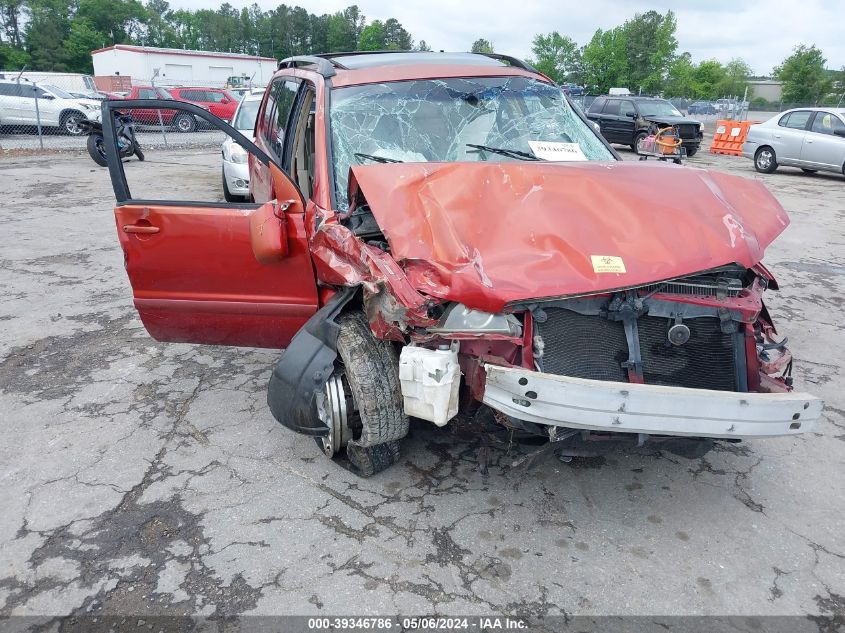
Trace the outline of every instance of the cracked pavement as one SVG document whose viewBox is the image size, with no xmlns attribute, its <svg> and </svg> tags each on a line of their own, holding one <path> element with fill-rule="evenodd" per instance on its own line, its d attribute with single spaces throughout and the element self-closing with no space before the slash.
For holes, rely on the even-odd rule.
<svg viewBox="0 0 845 633">
<path fill-rule="evenodd" d="M 514 456 L 494 451 L 487 476 L 478 469 L 477 443 L 424 423 L 413 425 L 399 465 L 364 481 L 325 459 L 311 439 L 293 434 L 274 422 L 265 403 L 265 387 L 278 351 L 162 344 L 150 340 L 136 317 L 112 217 L 113 196 L 107 174 L 82 155 L 4 157 L 0 169 L 6 193 L 0 219 L 0 566 L 0 616 L 46 616 L 41 631 L 59 627 L 52 615 L 201 616 L 343 614 L 679 615 L 842 615 L 845 610 L 845 469 L 845 409 L 842 307 L 845 288 L 845 183 L 841 177 L 784 169 L 763 178 L 744 159 L 704 154 L 687 162 L 763 179 L 791 215 L 792 225 L 768 251 L 767 261 L 784 290 L 768 293 L 769 308 L 796 357 L 796 386 L 826 399 L 824 418 L 812 434 L 722 446 L 700 459 L 687 459 L 642 448 L 564 464 L 548 458 L 526 468 L 511 468 Z M 213 149 L 178 152 L 125 167 L 163 178 L 161 189 L 190 199 L 190 188 L 219 188 L 219 151 Z"/>
</svg>

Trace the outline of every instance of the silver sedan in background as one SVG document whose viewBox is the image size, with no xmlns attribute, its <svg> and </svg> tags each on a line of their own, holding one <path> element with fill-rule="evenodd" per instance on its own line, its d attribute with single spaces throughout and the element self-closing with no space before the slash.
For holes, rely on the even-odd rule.
<svg viewBox="0 0 845 633">
<path fill-rule="evenodd" d="M 246 151 L 230 137 L 227 137 L 222 146 L 222 157 L 223 163 L 222 176 L 224 197 L 227 202 L 237 202 L 249 199 L 249 171 Z M 256 116 L 263 96 L 263 91 L 245 95 L 241 101 L 233 117 L 233 127 L 249 139 L 253 141 Z"/>
<path fill-rule="evenodd" d="M 742 148 L 743 156 L 754 160 L 756 170 L 763 173 L 771 173 L 780 166 L 797 167 L 808 173 L 827 171 L 845 174 L 845 109 L 823 108 L 798 108 L 781 113 L 763 123 L 751 126 Z"/>
</svg>

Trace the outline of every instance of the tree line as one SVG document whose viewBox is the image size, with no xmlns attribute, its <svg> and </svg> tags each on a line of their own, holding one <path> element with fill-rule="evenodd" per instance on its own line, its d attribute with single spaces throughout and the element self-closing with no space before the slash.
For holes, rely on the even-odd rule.
<svg viewBox="0 0 845 633">
<path fill-rule="evenodd" d="M 638 14 L 616 27 L 607 30 L 597 29 L 588 43 L 580 46 L 570 37 L 555 31 L 535 36 L 532 43 L 532 62 L 539 70 L 559 83 L 569 82 L 584 86 L 592 94 L 604 94 L 612 87 L 625 87 L 637 93 L 710 100 L 728 96 L 742 97 L 752 74 L 750 66 L 740 57 L 723 64 L 713 58 L 695 63 L 688 52 L 678 53 L 677 24 L 674 13 L 670 10 L 664 14 L 654 11 Z M 826 99 L 836 102 L 830 91 L 838 84 L 840 91 L 845 90 L 845 67 L 837 73 L 826 69 L 826 60 L 818 47 L 802 45 L 796 47 L 791 55 L 772 70 L 772 77 L 784 82 L 783 100 L 787 102 L 818 103 Z M 492 50 L 492 43 L 478 39 L 479 44 Z"/>
<path fill-rule="evenodd" d="M 368 20 L 355 4 L 333 14 L 314 14 L 301 7 L 282 4 L 265 12 L 256 4 L 238 10 L 226 2 L 217 9 L 173 9 L 165 0 L 0 0 L 0 68 L 92 73 L 91 51 L 119 42 L 160 47 L 226 51 L 279 58 L 308 53 L 365 50 L 432 50 L 424 40 L 416 41 L 396 18 Z M 688 52 L 678 53 L 677 19 L 671 10 L 664 14 L 654 11 L 637 14 L 620 25 L 607 30 L 597 29 L 590 40 L 582 45 L 556 31 L 536 35 L 532 42 L 532 64 L 556 82 L 580 84 L 593 94 L 606 93 L 610 87 L 625 87 L 636 93 L 704 99 L 743 95 L 752 69 L 739 57 L 724 64 L 713 59 L 694 62 Z M 802 45 L 772 71 L 773 76 L 784 81 L 784 101 L 816 103 L 826 98 L 837 81 L 845 85 L 845 67 L 838 75 L 826 69 L 823 53 L 815 47 Z M 494 44 L 480 37 L 469 48 L 474 52 L 493 52 Z"/>
<path fill-rule="evenodd" d="M 411 35 L 395 18 L 368 21 L 355 4 L 335 14 L 316 15 L 301 7 L 282 4 L 266 12 L 256 4 L 238 10 L 226 2 L 217 9 L 188 10 L 171 8 L 167 0 L 49 0 L 0 0 L 0 68 L 15 69 L 26 66 L 31 70 L 71 72 L 93 72 L 90 51 L 114 44 L 135 44 L 160 47 L 225 51 L 280 58 L 309 53 L 385 49 L 408 50 L 430 50 L 424 40 L 415 45 Z"/>
</svg>

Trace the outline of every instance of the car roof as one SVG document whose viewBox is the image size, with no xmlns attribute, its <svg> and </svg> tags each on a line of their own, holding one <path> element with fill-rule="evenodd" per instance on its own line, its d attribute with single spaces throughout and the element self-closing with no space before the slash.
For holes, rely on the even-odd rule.
<svg viewBox="0 0 845 633">
<path fill-rule="evenodd" d="M 522 75 L 549 81 L 528 64 L 514 57 L 494 53 L 486 54 L 465 52 L 395 51 L 378 51 L 374 52 L 347 52 L 293 57 L 280 61 L 279 69 L 302 68 L 306 70 L 315 70 L 330 80 L 335 87 L 394 81 L 420 79 Z"/>
<path fill-rule="evenodd" d="M 349 70 L 371 68 L 388 65 L 449 64 L 492 66 L 509 66 L 504 60 L 482 54 L 461 52 L 399 51 L 398 52 L 346 53 L 325 54 L 319 56 L 333 61 Z"/>
</svg>

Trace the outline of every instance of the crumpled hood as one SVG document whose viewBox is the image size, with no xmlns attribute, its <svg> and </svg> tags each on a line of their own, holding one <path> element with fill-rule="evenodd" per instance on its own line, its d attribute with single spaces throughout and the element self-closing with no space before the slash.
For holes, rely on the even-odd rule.
<svg viewBox="0 0 845 633">
<path fill-rule="evenodd" d="M 732 175 L 653 162 L 601 162 L 557 164 L 540 162 L 410 163 L 352 166 L 351 193 L 361 190 L 389 243 L 392 256 L 400 263 L 411 283 L 422 293 L 463 303 L 473 308 L 496 312 L 513 301 L 600 292 L 673 278 L 735 262 L 751 267 L 762 259 L 763 251 L 790 222 L 783 208 L 761 183 Z"/>
</svg>

